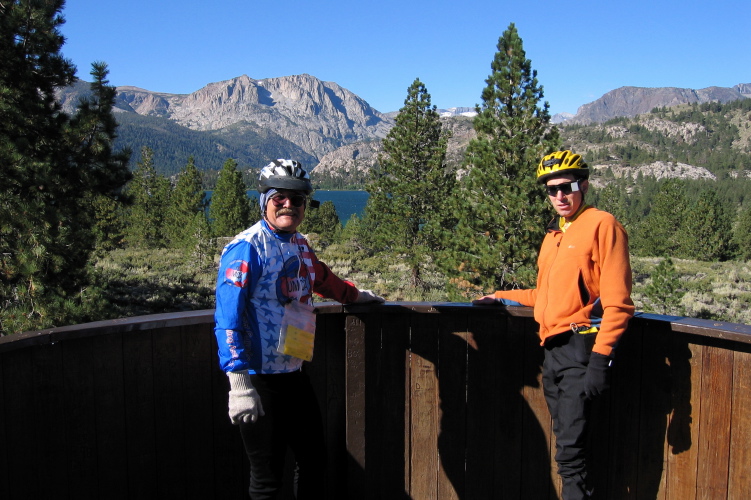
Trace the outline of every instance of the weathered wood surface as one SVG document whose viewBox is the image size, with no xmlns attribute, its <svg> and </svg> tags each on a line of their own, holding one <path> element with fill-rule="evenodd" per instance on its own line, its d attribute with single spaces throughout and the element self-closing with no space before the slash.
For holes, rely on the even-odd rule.
<svg viewBox="0 0 751 500">
<path fill-rule="evenodd" d="M 393 303 L 348 308 L 335 304 L 320 306 L 314 362 L 305 365 L 319 399 L 327 433 L 328 499 L 559 499 L 560 486 L 553 457 L 555 441 L 541 388 L 542 355 L 530 309 L 481 307 L 446 303 Z M 212 310 L 91 323 L 0 338 L 0 499 L 52 498 L 243 498 L 247 492 L 248 466 L 237 429 L 229 423 L 226 410 L 228 382 L 217 366 Z M 751 488 L 751 336 L 751 326 L 642 314 L 632 322 L 618 350 L 611 391 L 595 403 L 592 431 L 593 479 L 601 499 L 639 499 L 744 498 Z"/>
</svg>

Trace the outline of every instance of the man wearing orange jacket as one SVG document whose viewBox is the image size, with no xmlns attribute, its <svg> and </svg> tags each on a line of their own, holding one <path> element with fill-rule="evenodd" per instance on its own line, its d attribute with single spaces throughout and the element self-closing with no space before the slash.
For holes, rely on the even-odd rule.
<svg viewBox="0 0 751 500">
<path fill-rule="evenodd" d="M 553 421 L 556 438 L 556 459 L 563 486 L 563 499 L 570 500 L 590 498 L 592 491 L 586 480 L 585 442 L 590 401 L 609 387 L 609 374 L 618 342 L 635 310 L 630 294 L 632 279 L 626 231 L 612 215 L 585 204 L 584 198 L 589 186 L 589 168 L 581 156 L 570 151 L 558 151 L 544 157 L 537 168 L 537 180 L 544 185 L 551 203 L 558 215 L 549 224 L 538 257 L 537 288 L 498 291 L 474 300 L 473 304 L 488 304 L 521 305 L 534 307 L 534 316 L 540 327 L 540 338 L 545 350 L 543 369 L 543 389 Z"/>
</svg>

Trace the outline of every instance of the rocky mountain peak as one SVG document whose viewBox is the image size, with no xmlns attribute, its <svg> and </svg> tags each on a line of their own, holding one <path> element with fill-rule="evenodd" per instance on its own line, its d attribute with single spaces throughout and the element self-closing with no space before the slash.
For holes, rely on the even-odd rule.
<svg viewBox="0 0 751 500">
<path fill-rule="evenodd" d="M 265 130 L 296 144 L 313 157 L 319 158 L 343 145 L 356 142 L 382 139 L 393 125 L 393 120 L 369 106 L 362 98 L 333 82 L 325 82 L 307 74 L 256 80 L 245 74 L 229 80 L 211 83 L 190 94 L 174 94 L 154 92 L 131 86 L 118 86 L 115 111 L 166 118 L 192 130 L 213 131 L 245 123 L 252 128 Z M 89 94 L 89 84 L 79 81 L 74 85 L 58 92 L 58 98 L 66 111 L 72 113 L 80 97 Z"/>
<path fill-rule="evenodd" d="M 656 107 L 669 107 L 681 104 L 704 103 L 714 101 L 724 103 L 740 99 L 746 98 L 751 88 L 751 84 L 740 84 L 731 88 L 719 87 L 710 87 L 698 90 L 670 87 L 653 88 L 626 86 L 610 91 L 595 101 L 581 106 L 574 117 L 564 122 L 568 124 L 582 124 L 601 123 L 617 117 L 631 117 L 649 112 Z"/>
</svg>

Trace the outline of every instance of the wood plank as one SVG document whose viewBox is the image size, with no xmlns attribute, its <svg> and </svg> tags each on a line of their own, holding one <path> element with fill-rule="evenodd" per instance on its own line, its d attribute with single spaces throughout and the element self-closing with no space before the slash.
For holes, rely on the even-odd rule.
<svg viewBox="0 0 751 500">
<path fill-rule="evenodd" d="M 703 367 L 703 346 L 690 342 L 690 336 L 682 335 L 674 335 L 672 352 L 669 359 L 672 382 L 672 406 L 666 441 L 668 446 L 667 459 L 667 471 L 665 485 L 667 500 L 683 500 L 695 497 L 698 461 L 698 441 L 702 390 L 701 386 Z"/>
<path fill-rule="evenodd" d="M 342 313 L 337 315 L 326 315 L 325 331 L 326 343 L 325 359 L 314 360 L 314 365 L 318 369 L 323 367 L 316 364 L 320 361 L 325 362 L 324 411 L 325 417 L 324 424 L 326 428 L 327 452 L 329 463 L 327 471 L 327 493 L 331 498 L 345 500 L 347 496 L 347 484 L 349 480 L 347 475 L 349 458 L 347 453 L 346 442 L 346 341 L 345 317 Z"/>
<path fill-rule="evenodd" d="M 751 490 L 751 449 L 749 445 L 751 441 L 751 353 L 745 349 L 734 353 L 732 409 L 731 420 L 732 424 L 731 431 L 728 498 L 741 498 L 748 495 Z"/>
<path fill-rule="evenodd" d="M 409 466 L 408 456 L 409 444 L 404 435 L 408 432 L 405 413 L 409 407 L 407 387 L 407 366 L 410 329 L 409 314 L 376 315 L 372 314 L 367 317 L 366 330 L 366 392 L 367 435 L 366 456 L 367 498 L 380 499 L 395 499 L 408 498 L 405 492 L 405 483 L 409 482 L 406 472 Z"/>
<path fill-rule="evenodd" d="M 437 447 L 438 435 L 439 384 L 436 366 L 438 361 L 438 315 L 427 314 L 420 317 L 420 321 L 413 321 L 410 342 L 410 385 L 411 417 L 410 421 L 411 443 L 411 453 L 410 457 L 411 469 L 410 494 L 412 498 L 437 499 L 437 481 L 439 462 Z"/>
<path fill-rule="evenodd" d="M 11 482 L 9 476 L 9 463 L 7 451 L 9 445 L 7 441 L 5 429 L 9 429 L 10 426 L 6 419 L 5 410 L 10 403 L 5 398 L 5 390 L 4 388 L 6 384 L 11 385 L 4 375 L 5 359 L 5 353 L 0 350 L 0 498 L 11 498 L 11 491 L 10 493 Z"/>
<path fill-rule="evenodd" d="M 524 398 L 522 431 L 523 443 L 521 465 L 521 498 L 557 499 L 560 489 L 560 482 L 554 457 L 555 453 L 555 438 L 553 434 L 552 422 L 542 388 L 542 366 L 544 359 L 544 348 L 540 345 L 538 324 L 530 318 L 525 320 L 510 318 L 509 332 L 521 340 L 520 348 L 522 364 L 521 394 Z"/>
<path fill-rule="evenodd" d="M 183 475 L 184 489 L 196 498 L 213 498 L 214 491 L 212 487 L 216 477 L 214 454 L 214 437 L 212 425 L 212 373 L 221 371 L 213 360 L 216 355 L 212 325 L 191 325 L 181 327 L 182 359 L 183 368 L 182 377 L 183 413 L 182 417 L 185 431 L 181 437 L 184 442 L 184 471 Z"/>
<path fill-rule="evenodd" d="M 469 316 L 469 334 L 474 340 L 477 349 L 468 349 L 467 390 L 467 438 L 465 491 L 467 500 L 501 497 L 504 490 L 496 490 L 494 477 L 498 476 L 498 482 L 510 482 L 516 480 L 496 466 L 497 457 L 503 450 L 498 428 L 510 424 L 500 421 L 500 405 L 503 398 L 510 395 L 499 393 L 499 369 L 498 354 L 506 351 L 503 344 L 505 320 L 497 309 L 488 309 L 475 312 Z"/>
<path fill-rule="evenodd" d="M 641 365 L 643 385 L 640 396 L 640 408 L 638 470 L 638 479 L 636 490 L 637 497 L 661 500 L 665 497 L 664 482 L 666 468 L 665 445 L 668 419 L 672 405 L 672 387 L 673 383 L 669 364 L 673 334 L 666 323 L 657 323 L 649 333 L 649 339 L 643 347 Z"/>
<path fill-rule="evenodd" d="M 622 336 L 617 349 L 611 384 L 610 435 L 608 467 L 608 486 L 606 499 L 640 499 L 637 493 L 638 477 L 638 445 L 640 433 L 640 403 L 642 384 L 651 382 L 642 372 L 642 350 L 650 348 L 650 343 L 643 338 L 654 329 L 660 327 L 655 323 L 650 324 L 645 321 L 640 325 L 632 319 L 630 329 Z M 643 325 L 643 329 L 638 327 Z"/>
<path fill-rule="evenodd" d="M 466 423 L 467 360 L 468 350 L 477 348 L 468 331 L 468 315 L 448 314 L 440 315 L 440 322 L 438 336 L 439 348 L 438 369 L 440 406 L 439 410 L 440 432 L 438 439 L 438 450 L 440 461 L 437 489 L 439 498 L 447 500 L 457 500 L 465 498 L 466 482 L 465 473 Z"/>
<path fill-rule="evenodd" d="M 699 443 L 698 441 L 699 455 L 697 477 L 697 499 L 708 499 L 726 498 L 728 485 L 729 459 L 729 444 L 732 404 L 731 400 L 733 380 L 733 352 L 714 346 L 708 346 L 704 348 L 702 391 L 702 409 L 700 418 Z"/>
<path fill-rule="evenodd" d="M 89 362 L 93 374 L 94 392 L 96 396 L 96 427 L 97 461 L 98 465 L 97 476 L 98 489 L 96 494 L 100 498 L 127 498 L 128 488 L 128 478 L 122 471 L 127 470 L 126 450 L 128 445 L 128 439 L 125 418 L 125 404 L 123 380 L 124 368 L 123 364 L 122 335 L 118 333 L 93 337 L 86 342 L 91 345 L 92 357 Z"/>
<path fill-rule="evenodd" d="M 91 368 L 91 361 L 96 354 L 89 338 L 63 341 L 63 363 L 64 369 L 62 374 L 64 386 L 65 410 L 63 419 L 66 423 L 66 445 L 67 455 L 65 465 L 68 471 L 70 491 L 78 498 L 96 498 L 100 489 L 98 477 L 98 462 L 96 409 L 97 389 L 95 378 L 97 374 Z"/>
<path fill-rule="evenodd" d="M 317 314 L 313 357 L 311 361 L 303 363 L 302 371 L 306 374 L 311 384 L 321 413 L 326 450 L 328 451 L 327 428 L 328 417 L 327 400 L 327 370 L 328 366 L 327 351 L 329 337 L 326 333 L 327 315 Z M 288 463 L 292 467 L 289 471 L 285 470 L 285 476 L 294 476 L 294 464 L 293 455 L 290 451 L 288 455 Z M 329 487 L 330 472 L 329 467 L 332 457 L 327 454 L 326 461 L 327 468 L 324 484 Z M 292 485 L 285 480 L 285 490 L 281 494 L 281 498 L 287 498 L 292 495 Z M 327 496 L 335 498 L 330 492 Z"/>
<path fill-rule="evenodd" d="M 0 473 L 6 477 L 5 484 L 0 487 L 4 493 L 3 498 L 18 499 L 36 497 L 41 492 L 34 466 L 39 446 L 37 442 L 37 430 L 46 418 L 45 408 L 37 406 L 44 394 L 36 394 L 33 379 L 28 369 L 32 364 L 32 348 L 2 353 L 2 364 L 3 396 L 0 421 L 4 425 L 0 428 L 3 446 L 0 451 L 3 455 L 4 469 Z M 60 467 L 67 473 L 66 464 L 56 464 Z M 67 481 L 62 486 L 67 493 Z"/>
<path fill-rule="evenodd" d="M 154 406 L 153 421 L 154 425 L 156 476 L 158 479 L 155 492 L 161 497 L 169 496 L 184 497 L 194 493 L 185 490 L 185 454 L 186 450 L 184 437 L 187 431 L 183 417 L 185 412 L 184 405 L 185 398 L 183 361 L 181 327 L 169 327 L 161 330 L 152 336 L 153 352 L 153 384 Z"/>
<path fill-rule="evenodd" d="M 346 317 L 346 402 L 346 445 L 350 458 L 347 474 L 348 482 L 348 498 L 367 498 L 366 482 L 364 480 L 366 468 L 366 376 L 366 362 L 365 325 L 358 317 L 351 315 Z"/>
<path fill-rule="evenodd" d="M 128 438 L 128 444 L 126 452 L 129 472 L 129 497 L 147 497 L 158 490 L 156 439 L 154 378 L 154 366 L 153 362 L 154 350 L 152 336 L 159 333 L 150 331 L 128 333 L 123 336 L 124 379 L 126 408 L 126 426 Z"/>
<path fill-rule="evenodd" d="M 32 361 L 30 369 L 33 380 L 33 394 L 27 392 L 26 397 L 33 401 L 32 407 L 44 410 L 40 416 L 42 425 L 36 425 L 33 436 L 29 436 L 29 446 L 34 441 L 36 445 L 34 468 L 37 475 L 34 487 L 37 488 L 39 498 L 64 496 L 68 493 L 68 480 L 66 468 L 60 465 L 67 462 L 65 434 L 65 420 L 56 416 L 64 415 L 65 403 L 61 373 L 63 369 L 62 347 L 60 343 L 54 344 L 43 344 L 31 349 Z M 55 418 L 48 418 L 47 415 L 55 415 Z"/>
</svg>

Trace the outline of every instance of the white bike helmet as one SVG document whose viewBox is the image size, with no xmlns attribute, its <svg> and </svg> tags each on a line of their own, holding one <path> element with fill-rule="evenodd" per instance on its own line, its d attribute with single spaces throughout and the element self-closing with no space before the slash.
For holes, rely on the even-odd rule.
<svg viewBox="0 0 751 500">
<path fill-rule="evenodd" d="M 298 161 L 287 159 L 278 159 L 273 161 L 261 169 L 258 181 L 258 192 L 264 193 L 271 189 L 286 189 L 304 192 L 308 196 L 313 190 L 309 176 L 307 172 Z"/>
</svg>

